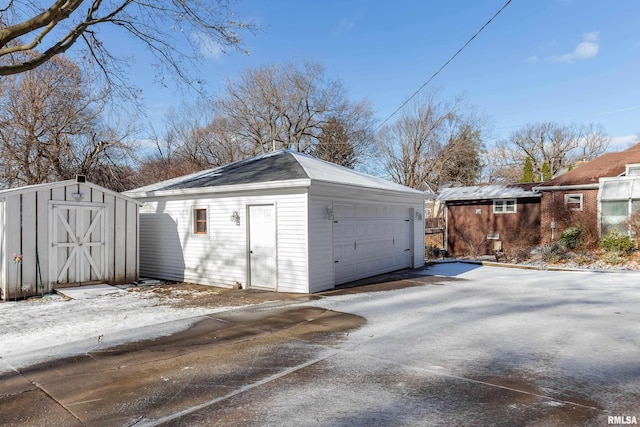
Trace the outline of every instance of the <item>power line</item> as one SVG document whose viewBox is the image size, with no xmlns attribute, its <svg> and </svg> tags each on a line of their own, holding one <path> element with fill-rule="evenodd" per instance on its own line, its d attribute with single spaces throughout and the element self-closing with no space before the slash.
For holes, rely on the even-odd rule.
<svg viewBox="0 0 640 427">
<path fill-rule="evenodd" d="M 451 62 L 455 59 L 457 55 L 461 53 L 488 25 L 510 4 L 512 0 L 508 0 L 469 40 L 454 54 L 423 84 L 378 126 L 374 130 L 374 132 L 384 125 L 384 124 L 396 114 L 412 99 L 428 84 Z"/>
</svg>

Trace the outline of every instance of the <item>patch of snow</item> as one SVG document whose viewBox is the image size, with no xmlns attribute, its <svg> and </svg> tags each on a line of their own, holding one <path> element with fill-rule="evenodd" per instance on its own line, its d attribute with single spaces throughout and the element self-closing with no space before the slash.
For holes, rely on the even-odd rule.
<svg viewBox="0 0 640 427">
<path fill-rule="evenodd" d="M 0 357 L 15 364 L 20 364 L 19 360 L 39 360 L 39 352 L 46 359 L 45 355 L 50 354 L 50 347 L 65 345 L 76 342 L 90 341 L 103 346 L 113 345 L 122 341 L 126 331 L 162 324 L 166 326 L 149 328 L 138 339 L 148 338 L 174 332 L 186 325 L 177 323 L 171 326 L 169 322 L 186 319 L 195 322 L 199 316 L 223 310 L 203 307 L 191 308 L 171 308 L 171 298 L 159 298 L 149 293 L 129 292 L 116 289 L 117 292 L 106 294 L 92 299 L 76 300 L 67 300 L 55 295 L 47 295 L 43 298 L 34 298 L 23 301 L 12 301 L 0 303 L 0 351 Z M 0 373 L 4 369 L 0 365 Z"/>
</svg>

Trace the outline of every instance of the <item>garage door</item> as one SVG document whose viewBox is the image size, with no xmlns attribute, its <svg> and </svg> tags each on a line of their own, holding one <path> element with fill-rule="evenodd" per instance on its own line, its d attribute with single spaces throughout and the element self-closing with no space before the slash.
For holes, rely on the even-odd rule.
<svg viewBox="0 0 640 427">
<path fill-rule="evenodd" d="M 334 205 L 333 241 L 334 251 L 335 283 L 339 284 L 382 273 L 410 267 L 412 254 L 412 234 L 411 209 L 393 206 L 364 206 Z"/>
</svg>

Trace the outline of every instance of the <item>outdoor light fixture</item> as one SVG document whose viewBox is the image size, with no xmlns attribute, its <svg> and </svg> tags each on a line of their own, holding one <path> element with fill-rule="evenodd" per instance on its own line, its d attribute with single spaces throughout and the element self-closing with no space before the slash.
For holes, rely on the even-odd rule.
<svg viewBox="0 0 640 427">
<path fill-rule="evenodd" d="M 84 196 L 82 193 L 76 192 L 77 193 L 72 193 L 71 195 L 76 201 L 80 201 Z"/>
<path fill-rule="evenodd" d="M 421 213 L 416 211 L 415 216 L 417 218 L 415 219 L 419 221 L 422 220 L 422 215 Z"/>
<path fill-rule="evenodd" d="M 232 214 L 231 217 L 231 221 L 234 222 L 235 222 L 235 224 L 239 226 L 240 224 L 240 218 L 239 211 L 235 210 Z"/>
<path fill-rule="evenodd" d="M 332 208 L 330 207 L 326 207 L 326 215 L 328 220 L 333 220 L 334 218 L 334 213 Z"/>
</svg>

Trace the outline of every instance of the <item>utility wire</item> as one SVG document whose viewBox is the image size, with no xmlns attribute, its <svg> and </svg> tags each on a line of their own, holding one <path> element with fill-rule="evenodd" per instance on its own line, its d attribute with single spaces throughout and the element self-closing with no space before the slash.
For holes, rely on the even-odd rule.
<svg viewBox="0 0 640 427">
<path fill-rule="evenodd" d="M 513 0 L 508 0 L 468 41 L 454 54 L 423 84 L 378 126 L 374 130 L 374 132 L 381 128 L 382 126 L 396 114 L 427 85 L 451 62 L 491 23 L 511 2 Z"/>
</svg>

